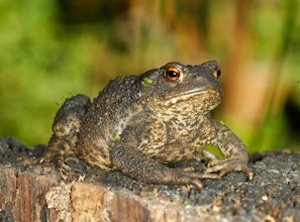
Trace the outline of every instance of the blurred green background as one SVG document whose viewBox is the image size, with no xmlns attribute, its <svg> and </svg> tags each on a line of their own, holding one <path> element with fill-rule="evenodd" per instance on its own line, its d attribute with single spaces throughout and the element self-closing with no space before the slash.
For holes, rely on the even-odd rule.
<svg viewBox="0 0 300 222">
<path fill-rule="evenodd" d="M 51 133 L 51 125 L 56 112 L 66 97 L 79 93 L 84 93 L 94 98 L 110 79 L 120 75 L 138 74 L 152 68 L 159 67 L 170 61 L 177 61 L 190 64 L 198 64 L 210 59 L 217 59 L 222 69 L 221 81 L 225 92 L 224 102 L 216 111 L 214 115 L 231 127 L 246 144 L 251 152 L 262 151 L 273 149 L 300 149 L 300 15 L 299 10 L 300 0 L 270 0 L 266 1 L 250 0 L 155 0 L 151 1 L 135 0 L 32 0 L 28 1 L 8 0 L 0 0 L 0 136 L 13 135 L 30 146 L 40 143 L 47 143 Z"/>
</svg>

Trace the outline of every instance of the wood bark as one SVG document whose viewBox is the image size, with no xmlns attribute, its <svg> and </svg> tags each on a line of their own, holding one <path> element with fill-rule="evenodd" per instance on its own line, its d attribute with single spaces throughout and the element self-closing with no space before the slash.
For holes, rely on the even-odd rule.
<svg viewBox="0 0 300 222">
<path fill-rule="evenodd" d="M 145 196 L 137 195 L 127 190 L 117 190 L 106 186 L 76 181 L 78 182 L 65 183 L 55 175 L 41 175 L 30 172 L 19 172 L 16 168 L 0 166 L 0 221 L 18 221 L 22 222 L 35 221 L 75 221 L 103 221 L 107 222 L 114 221 L 128 221 L 132 222 L 145 221 L 160 221 L 164 222 L 179 221 L 190 221 L 191 218 L 196 218 L 196 221 L 210 221 L 211 215 L 196 208 L 185 208 L 179 200 L 172 202 L 165 200 L 158 196 Z"/>
</svg>

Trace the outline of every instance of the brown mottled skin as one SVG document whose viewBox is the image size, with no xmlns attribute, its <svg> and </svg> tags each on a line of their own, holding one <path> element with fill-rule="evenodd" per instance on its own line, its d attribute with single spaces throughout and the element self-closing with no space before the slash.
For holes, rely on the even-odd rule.
<svg viewBox="0 0 300 222">
<path fill-rule="evenodd" d="M 136 179 L 158 184 L 194 184 L 199 190 L 203 187 L 200 178 L 212 178 L 217 179 L 232 171 L 243 171 L 251 179 L 253 175 L 251 170 L 248 166 L 248 154 L 245 147 L 238 137 L 225 125 L 211 118 L 210 112 L 221 103 L 222 95 L 222 90 L 218 80 L 220 69 L 216 61 L 209 61 L 199 65 L 184 65 L 175 62 L 169 63 L 160 68 L 150 70 L 138 76 L 120 77 L 110 82 L 92 103 L 86 95 L 78 95 L 67 99 L 58 112 L 53 125 L 53 135 L 49 143 L 49 148 L 45 158 L 73 156 L 78 156 L 90 165 L 106 170 L 119 170 Z M 208 168 L 203 172 L 187 172 L 182 169 L 172 168 L 165 165 L 166 163 L 195 158 L 201 154 L 211 159 Z M 206 144 L 211 144 L 217 146 L 224 156 L 224 160 L 220 160 L 204 149 Z"/>
</svg>

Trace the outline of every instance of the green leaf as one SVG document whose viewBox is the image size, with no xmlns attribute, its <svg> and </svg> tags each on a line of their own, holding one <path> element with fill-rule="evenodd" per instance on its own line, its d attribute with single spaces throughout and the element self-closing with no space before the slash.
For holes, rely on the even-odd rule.
<svg viewBox="0 0 300 222">
<path fill-rule="evenodd" d="M 120 142 L 122 138 L 121 139 L 121 134 L 120 133 L 116 133 L 114 137 L 114 138 L 116 142 Z"/>
<path fill-rule="evenodd" d="M 150 87 L 152 85 L 153 81 L 152 79 L 148 77 L 144 77 L 143 80 L 144 84 L 148 87 Z"/>
</svg>

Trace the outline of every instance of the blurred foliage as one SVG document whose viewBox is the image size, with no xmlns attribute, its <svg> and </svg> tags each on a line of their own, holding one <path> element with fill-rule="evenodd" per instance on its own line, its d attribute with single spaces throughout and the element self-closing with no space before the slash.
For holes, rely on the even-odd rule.
<svg viewBox="0 0 300 222">
<path fill-rule="evenodd" d="M 78 93 L 85 93 L 93 98 L 108 81 L 118 75 L 137 74 L 154 67 L 158 67 L 167 62 L 175 60 L 191 64 L 199 63 L 212 58 L 218 60 L 223 70 L 222 82 L 225 93 L 224 103 L 216 115 L 230 126 L 245 142 L 252 152 L 278 148 L 299 148 L 300 132 L 299 119 L 300 113 L 300 27 L 298 7 L 300 0 L 245 1 L 237 0 L 222 1 L 168 0 L 141 1 L 133 0 L 122 1 L 112 0 L 58 0 L 54 1 L 44 0 L 19 1 L 14 0 L 0 0 L 0 136 L 12 135 L 31 145 L 39 143 L 46 143 L 51 134 L 51 126 L 55 113 L 65 98 Z M 260 101 L 256 107 L 252 106 L 259 97 Z M 247 98 L 247 87 L 250 94 Z"/>
<path fill-rule="evenodd" d="M 62 95 L 68 96 L 79 91 L 87 89 L 87 81 L 82 73 L 86 72 L 87 68 L 87 63 L 81 53 L 83 49 L 82 39 L 79 35 L 65 37 L 61 27 L 56 27 L 55 17 L 56 5 L 51 1 L 41 1 L 37 0 L 29 1 L 21 1 L 1 0 L 0 5 L 0 49 L 0 86 L 1 90 L 0 101 L 1 105 L 0 114 L 0 120 L 1 126 L 0 131 L 2 135 L 14 135 L 21 138 L 29 143 L 41 141 L 45 142 L 50 134 L 50 128 L 53 115 L 58 106 L 63 100 Z"/>
</svg>

